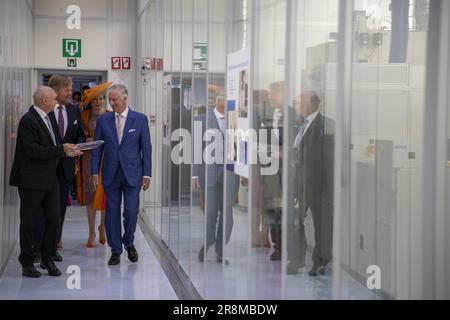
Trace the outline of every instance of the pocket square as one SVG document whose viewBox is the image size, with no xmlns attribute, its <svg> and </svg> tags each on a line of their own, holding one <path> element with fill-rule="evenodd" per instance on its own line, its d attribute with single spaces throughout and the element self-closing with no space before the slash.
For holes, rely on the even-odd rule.
<svg viewBox="0 0 450 320">
<path fill-rule="evenodd" d="M 134 132 L 137 130 L 135 129 L 131 129 L 130 128 L 129 133 Z"/>
<path fill-rule="evenodd" d="M 78 123 L 76 119 L 73 124 L 73 125 L 77 125 Z"/>
</svg>

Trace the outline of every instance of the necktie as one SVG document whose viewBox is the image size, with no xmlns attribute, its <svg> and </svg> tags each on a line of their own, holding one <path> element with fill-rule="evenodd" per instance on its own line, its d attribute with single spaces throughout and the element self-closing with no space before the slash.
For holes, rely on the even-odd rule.
<svg viewBox="0 0 450 320">
<path fill-rule="evenodd" d="M 44 116 L 46 117 L 44 118 L 46 122 L 47 126 L 48 129 L 51 135 L 53 142 L 54 145 L 56 145 L 56 141 L 54 133 L 52 129 L 51 123 L 49 118 L 48 116 Z"/>
<path fill-rule="evenodd" d="M 64 137 L 64 121 L 63 112 L 63 108 L 64 107 L 60 106 L 58 108 L 59 111 L 58 116 L 58 127 L 61 139 L 65 138 Z"/>
<path fill-rule="evenodd" d="M 300 130 L 298 134 L 295 139 L 294 144 L 294 148 L 298 148 L 304 135 L 308 122 L 309 121 L 305 119 L 302 125 L 301 124 Z"/>
<path fill-rule="evenodd" d="M 121 143 L 122 137 L 122 124 L 121 120 L 122 116 L 120 114 L 118 115 L 117 116 L 117 125 L 116 123 L 118 138 L 119 144 Z"/>
</svg>

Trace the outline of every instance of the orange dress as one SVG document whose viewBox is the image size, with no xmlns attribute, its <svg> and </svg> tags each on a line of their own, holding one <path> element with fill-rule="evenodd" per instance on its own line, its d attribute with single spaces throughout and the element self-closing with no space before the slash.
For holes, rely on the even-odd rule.
<svg viewBox="0 0 450 320">
<path fill-rule="evenodd" d="M 91 151 L 84 151 L 82 156 L 77 160 L 77 200 L 80 205 L 85 206 L 90 206 L 96 210 L 105 210 L 105 196 L 102 184 L 101 170 L 100 168 L 99 183 L 96 189 L 94 189 L 91 180 L 91 160 L 92 156 Z M 101 115 L 107 111 L 96 112 L 94 109 L 81 110 L 81 117 L 86 138 L 86 139 L 93 138 L 97 119 Z"/>
</svg>

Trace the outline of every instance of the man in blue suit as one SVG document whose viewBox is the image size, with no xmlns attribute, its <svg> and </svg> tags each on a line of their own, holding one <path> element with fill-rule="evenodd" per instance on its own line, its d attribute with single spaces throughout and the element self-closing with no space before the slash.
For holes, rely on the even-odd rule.
<svg viewBox="0 0 450 320">
<path fill-rule="evenodd" d="M 104 140 L 102 147 L 95 149 L 92 154 L 92 164 L 91 168 L 93 184 L 97 186 L 100 167 L 102 167 L 102 181 L 106 196 L 106 214 L 105 221 L 108 244 L 111 248 L 112 254 L 108 262 L 109 266 L 119 264 L 123 245 L 127 251 L 129 260 L 137 263 L 138 254 L 134 245 L 134 234 L 136 229 L 139 206 L 139 195 L 141 188 L 145 191 L 150 187 L 152 162 L 151 158 L 152 150 L 148 120 L 145 115 L 131 110 L 127 103 L 128 89 L 123 85 L 113 85 L 109 90 L 109 102 L 114 111 L 106 113 L 98 118 L 95 133 L 95 140 Z M 122 195 L 124 199 L 124 233 L 122 236 L 121 223 L 121 213 Z"/>
<path fill-rule="evenodd" d="M 225 108 L 225 100 L 223 96 L 217 96 L 215 109 L 207 108 L 206 114 L 199 115 L 195 120 L 202 123 L 202 136 L 208 131 L 217 133 L 212 141 L 208 143 L 208 147 L 216 149 L 218 161 L 213 163 L 205 163 L 207 159 L 200 164 L 194 164 L 192 182 L 194 189 L 199 189 L 206 198 L 205 212 L 206 214 L 206 228 L 205 232 L 206 236 L 204 243 L 198 254 L 199 261 L 204 262 L 205 255 L 210 247 L 214 245 L 217 256 L 217 262 L 228 264 L 228 260 L 223 260 L 223 241 L 227 245 L 231 237 L 234 222 L 232 206 L 237 204 L 240 178 L 233 172 L 228 171 L 225 167 L 225 143 L 224 145 L 226 131 Z M 224 203 L 224 187 L 228 196 L 226 203 Z M 194 139 L 199 139 L 194 134 Z M 226 179 L 223 178 L 225 173 Z"/>
</svg>

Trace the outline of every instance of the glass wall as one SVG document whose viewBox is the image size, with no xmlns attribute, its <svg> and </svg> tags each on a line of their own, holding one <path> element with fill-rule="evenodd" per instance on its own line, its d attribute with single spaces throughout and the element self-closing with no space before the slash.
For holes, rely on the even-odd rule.
<svg viewBox="0 0 450 320">
<path fill-rule="evenodd" d="M 338 31 L 338 1 L 290 1 L 287 10 L 288 31 L 285 66 L 288 71 L 285 78 L 284 91 L 285 120 L 283 158 L 284 179 L 283 184 L 284 195 L 283 228 L 284 251 L 283 264 L 283 297 L 290 299 L 332 299 L 332 253 L 334 197 L 334 152 L 336 117 L 336 61 L 337 46 L 336 35 Z M 358 285 L 356 280 L 353 285 Z"/>
<path fill-rule="evenodd" d="M 1 273 L 14 247 L 18 236 L 19 208 L 18 194 L 17 189 L 9 186 L 9 178 L 15 151 L 17 127 L 21 117 L 31 104 L 31 84 L 32 44 L 32 22 L 31 9 L 27 1 L 4 0 L 0 2 L 0 124 L 0 245 L 0 273 Z"/>
<path fill-rule="evenodd" d="M 150 116 L 154 149 L 154 178 L 152 191 L 144 196 L 144 220 L 204 299 L 411 299 L 426 296 L 427 281 L 424 276 L 430 256 L 437 271 L 449 261 L 448 238 L 450 209 L 448 203 L 438 220 L 427 221 L 426 175 L 427 143 L 431 133 L 426 130 L 430 90 L 430 37 L 437 32 L 430 28 L 430 2 L 426 0 L 303 1 L 289 0 L 169 0 L 148 2 L 140 16 L 142 57 L 162 59 L 163 63 L 142 74 L 142 104 Z M 439 240 L 432 237 L 436 221 L 444 221 Z M 445 259 L 437 260 L 427 252 L 438 250 Z M 440 63 L 448 63 L 448 50 L 440 53 Z M 445 161 L 447 184 L 450 175 Z M 443 119 L 449 124 L 448 112 Z M 437 161 L 430 166 L 435 170 Z"/>
<path fill-rule="evenodd" d="M 350 195 L 348 215 L 342 214 L 342 231 L 349 235 L 345 242 L 341 242 L 343 271 L 341 276 L 343 287 L 351 281 L 345 271 L 363 279 L 374 272 L 380 275 L 378 289 L 373 291 L 382 297 L 411 298 L 416 295 L 417 285 L 416 277 L 420 272 L 420 248 L 421 235 L 423 159 L 423 120 L 425 104 L 424 98 L 427 40 L 427 29 L 417 30 L 409 17 L 411 9 L 409 1 L 355 1 L 353 13 L 354 29 L 357 38 L 352 45 L 353 49 L 351 92 L 351 105 L 348 110 L 351 123 L 348 186 L 347 191 Z M 357 296 L 357 289 L 348 285 L 349 291 L 340 293 L 347 298 Z M 420 15 L 428 17 L 427 7 L 422 7 Z"/>
</svg>

